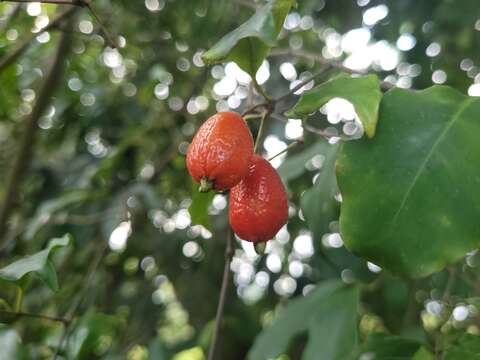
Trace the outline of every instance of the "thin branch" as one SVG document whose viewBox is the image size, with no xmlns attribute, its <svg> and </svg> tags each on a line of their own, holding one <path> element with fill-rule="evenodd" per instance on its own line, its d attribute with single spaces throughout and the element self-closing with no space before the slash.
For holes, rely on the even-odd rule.
<svg viewBox="0 0 480 360">
<path fill-rule="evenodd" d="M 260 143 L 264 133 L 266 126 L 266 120 L 270 115 L 272 112 L 272 108 L 270 107 L 265 110 L 265 111 L 262 116 L 259 128 L 255 142 L 254 147 L 254 151 L 256 154 L 259 150 Z"/>
<path fill-rule="evenodd" d="M 78 6 L 82 7 L 86 5 L 83 0 L 0 0 L 0 2 L 6 2 L 25 3 L 29 3 L 36 2 L 46 4 L 68 5 L 70 5 Z"/>
<path fill-rule="evenodd" d="M 454 285 L 456 277 L 456 271 L 455 267 L 452 267 L 447 269 L 448 271 L 448 277 L 446 285 L 442 298 L 443 302 L 447 302 L 449 298 L 450 294 L 451 291 Z"/>
<path fill-rule="evenodd" d="M 331 68 L 330 64 L 325 64 L 320 70 L 311 76 L 302 81 L 285 94 L 273 100 L 276 102 L 279 102 L 285 99 L 309 83 L 317 78 L 322 76 L 330 70 Z"/>
<path fill-rule="evenodd" d="M 282 49 L 278 49 L 274 50 L 270 53 L 270 56 L 290 56 L 295 58 L 299 58 L 316 62 L 321 64 L 330 66 L 338 69 L 346 73 L 364 75 L 368 74 L 366 71 L 350 69 L 341 63 L 342 62 L 326 59 L 322 56 L 318 54 L 300 50 Z M 390 83 L 385 81 L 381 81 L 380 84 L 383 89 L 389 89 L 395 87 L 394 85 Z"/>
<path fill-rule="evenodd" d="M 0 58 L 0 71 L 1 71 L 8 66 L 14 62 L 18 57 L 24 53 L 24 52 L 36 37 L 45 32 L 57 27 L 60 23 L 68 18 L 74 14 L 77 9 L 78 8 L 72 7 L 67 10 L 54 19 L 51 23 L 42 29 L 37 33 L 31 34 L 22 41 L 14 50 Z"/>
<path fill-rule="evenodd" d="M 241 115 L 244 116 L 248 114 L 252 113 L 258 109 L 259 108 L 264 107 L 268 107 L 269 105 L 269 103 L 260 103 L 255 105 L 254 105 L 246 109 Z"/>
<path fill-rule="evenodd" d="M 89 10 L 94 18 L 95 18 L 101 30 L 107 41 L 108 45 L 112 48 L 116 48 L 117 46 L 115 42 L 110 34 L 104 25 L 104 24 L 96 12 L 93 8 L 90 3 L 90 1 L 85 0 L 81 0 Z"/>
<path fill-rule="evenodd" d="M 88 271 L 86 276 L 84 285 L 82 289 L 72 303 L 65 316 L 66 322 L 64 323 L 64 327 L 58 343 L 56 349 L 53 360 L 57 359 L 62 348 L 64 343 L 68 340 L 69 333 L 71 324 L 88 291 L 93 280 L 96 272 L 101 262 L 108 247 L 108 243 L 104 243 L 106 244 L 100 248 Z"/>
<path fill-rule="evenodd" d="M 272 103 L 273 101 L 271 98 L 265 91 L 257 81 L 255 77 L 253 75 L 252 77 L 252 83 L 256 91 L 264 98 L 267 103 Z"/>
<path fill-rule="evenodd" d="M 249 8 L 253 10 L 257 10 L 258 8 L 256 4 L 254 2 L 246 0 L 234 0 L 235 3 L 242 6 Z"/>
<path fill-rule="evenodd" d="M 37 122 L 44 112 L 50 102 L 51 97 L 54 93 L 63 73 L 66 57 L 71 43 L 69 34 L 62 34 L 59 40 L 56 53 L 53 59 L 44 81 L 38 93 L 38 97 L 30 115 L 25 121 L 25 128 L 20 142 L 18 151 L 6 180 L 5 193 L 4 199 L 0 207 L 0 245 L 3 241 L 3 238 L 7 228 L 7 222 L 11 213 L 15 206 L 23 176 L 29 167 L 32 159 L 32 153 L 35 142 L 35 135 L 38 128 Z"/>
<path fill-rule="evenodd" d="M 40 30 L 38 33 L 31 34 L 21 42 L 22 43 L 11 52 L 0 59 L 0 71 L 15 61 L 28 47 L 36 37 L 45 32 L 55 28 L 60 28 L 59 24 L 74 13 L 78 7 L 87 7 L 97 22 L 106 40 L 109 47 L 116 48 L 116 44 L 112 37 L 106 28 L 98 15 L 91 5 L 89 0 L 41 0 L 37 2 L 61 5 L 72 5 L 72 7 L 56 18 L 48 25 Z M 31 0 L 0 0 L 0 2 L 6 2 L 29 3 L 34 2 Z"/>
<path fill-rule="evenodd" d="M 3 31 L 9 27 L 10 22 L 14 20 L 20 12 L 21 8 L 21 4 L 19 3 L 17 3 L 8 15 L 8 16 L 4 21 L 2 25 L 1 27 L 0 25 L 0 31 Z"/>
<path fill-rule="evenodd" d="M 0 310 L 0 314 L 2 314 L 19 317 L 24 317 L 35 318 L 56 322 L 60 322 L 66 324 L 70 321 L 69 320 L 65 318 L 52 316 L 45 315 L 19 311 L 19 312 L 3 310 Z"/>
<path fill-rule="evenodd" d="M 296 146 L 303 143 L 303 141 L 301 141 L 297 140 L 288 145 L 286 148 L 269 158 L 268 161 L 271 161 L 277 157 L 287 152 Z"/>
<path fill-rule="evenodd" d="M 347 140 L 351 139 L 350 137 L 342 135 L 343 134 L 333 135 L 322 129 L 319 129 L 303 122 L 302 121 L 302 126 L 305 131 L 319 135 L 328 139 L 333 137 L 342 139 L 343 140 Z M 288 122 L 288 119 L 278 114 L 272 113 L 270 116 L 274 119 L 278 121 L 284 122 Z"/>
<path fill-rule="evenodd" d="M 214 360 L 220 336 L 221 325 L 224 313 L 224 310 L 229 282 L 230 268 L 231 261 L 233 257 L 234 252 L 233 239 L 232 231 L 230 227 L 228 229 L 226 250 L 225 251 L 225 263 L 223 275 L 222 283 L 216 315 L 215 324 L 215 328 L 214 332 L 210 346 L 208 356 L 208 360 Z"/>
</svg>

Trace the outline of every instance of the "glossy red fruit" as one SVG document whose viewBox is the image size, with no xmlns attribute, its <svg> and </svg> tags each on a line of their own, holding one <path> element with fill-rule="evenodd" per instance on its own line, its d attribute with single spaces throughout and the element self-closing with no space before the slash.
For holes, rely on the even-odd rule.
<svg viewBox="0 0 480 360">
<path fill-rule="evenodd" d="M 267 241 L 273 238 L 281 227 L 287 222 L 288 214 L 288 202 L 286 192 L 282 182 L 278 174 L 268 161 L 258 155 L 254 155 L 251 162 L 248 175 L 237 185 L 230 190 L 229 221 L 232 228 L 237 235 L 244 240 L 257 243 Z"/>
<path fill-rule="evenodd" d="M 199 129 L 195 135 L 187 151 L 186 162 L 187 167 L 190 174 L 196 181 L 201 183 L 200 191 L 207 191 L 211 188 L 218 190 L 225 190 L 229 189 L 238 183 L 248 172 L 249 166 L 253 153 L 253 139 L 250 131 L 244 119 L 238 114 L 234 112 L 219 112 L 207 120 Z"/>
</svg>

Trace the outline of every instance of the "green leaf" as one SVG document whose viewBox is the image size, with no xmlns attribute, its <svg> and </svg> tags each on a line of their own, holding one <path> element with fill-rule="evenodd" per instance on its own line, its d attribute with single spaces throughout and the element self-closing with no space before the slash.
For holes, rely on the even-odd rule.
<svg viewBox="0 0 480 360">
<path fill-rule="evenodd" d="M 286 159 L 277 170 L 280 176 L 284 182 L 297 178 L 301 175 L 306 171 L 305 164 L 315 156 L 320 154 L 322 155 L 326 153 L 329 146 L 328 142 L 324 140 L 319 140 L 314 144 L 305 149 L 300 152 L 293 155 L 289 155 Z"/>
<path fill-rule="evenodd" d="M 98 352 L 102 347 L 102 340 L 106 337 L 113 337 L 123 326 L 123 320 L 117 316 L 110 315 L 102 313 L 91 311 L 76 321 L 74 326 L 74 330 L 69 338 L 67 346 L 68 359 L 90 359 L 95 352 L 98 357 Z"/>
<path fill-rule="evenodd" d="M 380 122 L 374 140 L 363 139 L 345 143 L 340 151 L 337 163 L 337 178 L 343 201 L 341 206 L 340 229 L 343 240 L 349 250 L 395 273 L 416 277 L 425 276 L 439 270 L 463 257 L 466 252 L 480 246 L 480 229 L 478 222 L 480 191 L 480 143 L 477 138 L 480 133 L 480 99 L 465 96 L 450 87 L 436 86 L 422 91 L 394 89 L 384 95 L 380 109 Z"/>
<path fill-rule="evenodd" d="M 33 273 L 37 275 L 54 291 L 58 291 L 58 283 L 55 270 L 49 258 L 54 251 L 58 248 L 68 246 L 71 241 L 71 236 L 67 234 L 60 238 L 51 239 L 47 248 L 33 255 L 28 256 L 16 261 L 0 270 L 0 279 L 16 283 L 18 286 L 23 287 L 25 277 L 30 274 Z"/>
<path fill-rule="evenodd" d="M 338 281 L 329 281 L 323 283 L 306 296 L 291 300 L 271 326 L 263 330 L 256 340 L 248 355 L 249 360 L 262 360 L 278 356 L 287 349 L 290 342 L 295 336 L 310 329 L 310 334 L 313 334 L 307 347 L 314 349 L 327 343 L 333 343 L 338 344 L 344 340 L 348 350 L 351 339 L 338 339 L 337 336 L 352 335 L 356 330 L 356 321 L 346 321 L 347 313 L 352 314 L 356 319 L 356 310 L 352 311 L 351 304 L 356 303 L 351 297 L 357 297 L 357 290 Z M 326 335 L 325 339 L 317 339 L 317 335 L 338 320 L 344 325 L 344 329 L 336 328 L 335 332 Z M 334 360 L 337 358 L 327 358 L 331 355 L 330 351 L 324 359 Z M 347 306 L 338 307 L 338 301 Z M 348 326 L 355 323 L 354 330 Z M 322 327 L 324 321 L 326 327 Z M 337 304 L 335 308 L 332 303 Z"/>
<path fill-rule="evenodd" d="M 457 344 L 447 349 L 444 360 L 480 360 L 480 336 L 470 334 L 466 334 L 460 338 Z"/>
<path fill-rule="evenodd" d="M 304 360 L 343 360 L 349 358 L 357 344 L 357 318 L 358 288 L 354 287 L 346 287 L 335 292 L 330 296 L 318 304 L 318 309 L 311 322 L 309 328 L 309 339 L 302 358 Z"/>
<path fill-rule="evenodd" d="M 275 45 L 277 37 L 283 25 L 284 20 L 290 8 L 295 4 L 295 0 L 274 0 L 255 12 L 251 18 L 236 29 L 226 35 L 215 45 L 205 53 L 203 55 L 203 60 L 208 64 L 212 64 L 230 61 L 236 62 L 238 66 L 247 72 L 253 77 L 267 55 L 269 48 Z"/>
<path fill-rule="evenodd" d="M 289 117 L 304 117 L 316 111 L 323 105 L 333 98 L 340 97 L 352 103 L 368 137 L 372 138 L 375 134 L 378 116 L 379 105 L 382 95 L 380 89 L 378 77 L 375 75 L 370 75 L 358 77 L 342 74 L 310 90 L 303 93 L 295 106 L 285 114 Z"/>
<path fill-rule="evenodd" d="M 365 342 L 358 353 L 358 359 L 363 354 L 369 354 L 371 359 L 394 360 L 411 360 L 414 355 L 418 352 L 422 345 L 422 344 L 414 340 L 409 339 L 396 336 L 391 336 L 383 334 L 373 334 Z"/>
<path fill-rule="evenodd" d="M 412 359 L 413 360 L 435 360 L 434 355 L 430 352 L 424 347 L 421 347 L 415 354 Z"/>
<path fill-rule="evenodd" d="M 315 239 L 320 239 L 323 235 L 329 231 L 329 226 L 330 222 L 338 219 L 340 204 L 333 198 L 338 191 L 335 173 L 335 162 L 339 147 L 339 143 L 332 145 L 328 145 L 324 154 L 325 157 L 321 171 L 312 188 L 308 190 L 302 195 L 301 202 L 301 208 L 309 227 L 313 234 Z"/>
<path fill-rule="evenodd" d="M 202 225 L 208 229 L 211 229 L 211 226 L 209 218 L 208 209 L 215 195 L 214 191 L 210 191 L 206 193 L 201 193 L 197 190 L 194 190 L 192 194 L 192 202 L 188 209 L 191 219 L 192 225 Z"/>
</svg>

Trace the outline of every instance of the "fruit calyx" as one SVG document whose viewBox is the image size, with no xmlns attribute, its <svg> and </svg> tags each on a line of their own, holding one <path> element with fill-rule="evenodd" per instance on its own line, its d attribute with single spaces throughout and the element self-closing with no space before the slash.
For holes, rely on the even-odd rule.
<svg viewBox="0 0 480 360">
<path fill-rule="evenodd" d="M 265 253 L 267 243 L 265 242 L 257 242 L 255 243 L 254 244 L 254 248 L 255 252 L 259 255 L 264 255 Z"/>
<path fill-rule="evenodd" d="M 209 192 L 213 187 L 213 181 L 210 180 L 204 177 L 203 176 L 200 180 L 200 183 L 199 192 L 204 193 Z"/>
</svg>

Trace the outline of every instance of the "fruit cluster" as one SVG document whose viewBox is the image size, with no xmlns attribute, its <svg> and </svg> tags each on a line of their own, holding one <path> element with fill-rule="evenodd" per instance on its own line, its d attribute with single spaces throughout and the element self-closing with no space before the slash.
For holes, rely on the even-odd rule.
<svg viewBox="0 0 480 360">
<path fill-rule="evenodd" d="M 187 151 L 186 162 L 189 173 L 200 185 L 200 191 L 205 192 L 211 190 L 230 191 L 229 216 L 230 226 L 237 235 L 244 240 L 256 243 L 265 242 L 273 238 L 280 228 L 286 223 L 288 215 L 288 205 L 287 196 L 281 180 L 277 172 L 266 159 L 254 153 L 254 145 L 252 136 L 247 124 L 239 114 L 232 112 L 219 112 L 207 120 L 199 129 L 195 135 Z"/>
</svg>

